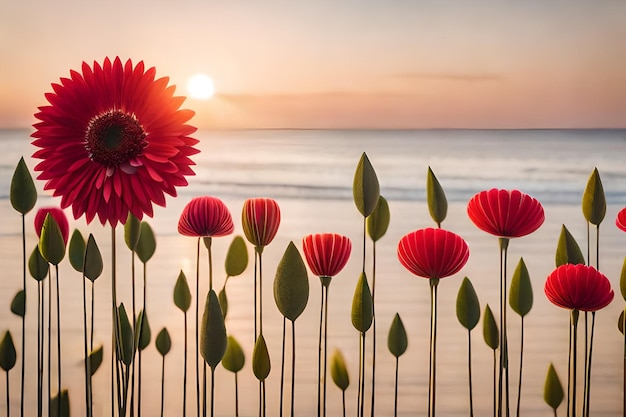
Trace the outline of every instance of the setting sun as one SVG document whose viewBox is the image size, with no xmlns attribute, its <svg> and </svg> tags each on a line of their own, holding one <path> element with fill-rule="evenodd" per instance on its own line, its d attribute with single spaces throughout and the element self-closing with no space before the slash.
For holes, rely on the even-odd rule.
<svg viewBox="0 0 626 417">
<path fill-rule="evenodd" d="M 190 97 L 201 100 L 205 100 L 209 99 L 214 95 L 215 91 L 213 80 L 205 74 L 197 74 L 191 77 L 190 77 L 187 83 L 187 90 Z"/>
</svg>

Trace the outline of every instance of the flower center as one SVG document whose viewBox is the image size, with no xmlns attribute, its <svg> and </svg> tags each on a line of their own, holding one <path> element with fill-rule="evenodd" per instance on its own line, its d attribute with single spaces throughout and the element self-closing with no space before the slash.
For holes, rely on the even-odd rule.
<svg viewBox="0 0 626 417">
<path fill-rule="evenodd" d="M 85 136 L 86 146 L 90 159 L 107 167 L 116 167 L 139 155 L 147 145 L 145 138 L 146 134 L 137 120 L 132 116 L 117 110 L 112 110 L 105 113 L 95 116 L 90 122 Z"/>
</svg>

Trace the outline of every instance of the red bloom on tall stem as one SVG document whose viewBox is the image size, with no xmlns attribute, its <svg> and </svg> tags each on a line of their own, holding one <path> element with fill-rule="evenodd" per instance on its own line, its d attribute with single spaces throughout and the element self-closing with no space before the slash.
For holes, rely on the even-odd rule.
<svg viewBox="0 0 626 417">
<path fill-rule="evenodd" d="M 606 276 L 593 267 L 582 264 L 564 264 L 555 269 L 547 278 L 544 288 L 544 291 L 549 301 L 562 308 L 591 312 L 599 310 L 610 304 L 614 297 L 610 282 Z"/>
<path fill-rule="evenodd" d="M 459 236 L 444 229 L 426 228 L 409 233 L 400 240 L 397 251 L 398 257 L 402 265 L 415 275 L 427 278 L 443 278 L 455 274 L 465 265 L 469 257 L 469 249 L 466 242 Z"/>
<path fill-rule="evenodd" d="M 243 206 L 242 215 L 242 222 L 244 233 L 249 242 L 253 244 L 255 247 L 260 248 L 269 245 L 277 233 L 281 218 L 279 205 L 275 200 L 268 198 L 253 198 L 245 201 Z"/>
<path fill-rule="evenodd" d="M 54 191 L 54 196 L 61 196 L 61 209 L 71 206 L 75 219 L 85 214 L 88 224 L 97 215 L 102 224 L 109 223 L 114 227 L 118 222 L 125 223 L 129 212 L 141 219 L 145 213 L 152 217 L 154 204 L 165 206 L 165 194 L 176 196 L 176 187 L 187 185 L 186 176 L 195 175 L 190 166 L 194 165 L 189 156 L 200 152 L 192 146 L 199 142 L 188 136 L 197 129 L 186 124 L 194 115 L 193 111 L 179 109 L 185 97 L 174 97 L 175 86 L 168 86 L 168 77 L 155 80 L 156 68 L 145 69 L 143 61 L 134 66 L 130 59 L 123 64 L 118 57 L 113 62 L 107 57 L 101 65 L 95 61 L 92 67 L 83 62 L 82 73 L 71 70 L 69 78 L 61 78 L 59 84 L 52 84 L 53 92 L 45 94 L 50 105 L 41 107 L 35 117 L 41 121 L 34 124 L 33 143 L 38 149 L 32 157 L 43 160 L 34 168 L 40 172 L 38 179 L 45 180 L 45 189 Z"/>
<path fill-rule="evenodd" d="M 178 231 L 181 235 L 196 237 L 217 237 L 229 235 L 233 232 L 234 226 L 231 214 L 226 205 L 218 198 L 209 196 L 195 197 L 185 206 L 179 220 L 178 227 Z"/>
<path fill-rule="evenodd" d="M 618 214 L 616 218 L 616 226 L 623 231 L 626 231 L 626 207 L 624 208 L 618 212 Z"/>
<path fill-rule="evenodd" d="M 67 244 L 69 236 L 69 225 L 68 220 L 63 210 L 57 207 L 45 207 L 39 209 L 35 215 L 34 224 L 35 229 L 38 236 L 40 236 L 43 225 L 47 214 L 49 214 L 53 217 L 57 224 L 61 232 L 61 234 L 65 244 Z"/>
<path fill-rule="evenodd" d="M 502 190 L 493 188 L 489 190 L 480 192 L 470 199 L 467 208 L 468 215 L 474 224 L 482 230 L 496 236 L 508 238 L 521 237 L 532 233 L 542 225 L 545 219 L 543 207 L 538 200 L 518 190 Z"/>
<path fill-rule="evenodd" d="M 309 235 L 303 238 L 303 250 L 307 263 L 314 274 L 319 277 L 334 277 L 344 268 L 351 254 L 351 242 L 348 237 L 332 233 L 319 234 Z"/>
</svg>

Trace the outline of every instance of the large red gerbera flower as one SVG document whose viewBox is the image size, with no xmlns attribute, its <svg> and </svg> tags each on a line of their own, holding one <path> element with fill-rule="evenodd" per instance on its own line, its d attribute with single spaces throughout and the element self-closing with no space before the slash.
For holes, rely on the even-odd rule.
<svg viewBox="0 0 626 417">
<path fill-rule="evenodd" d="M 625 231 L 626 231 L 626 207 L 624 208 L 618 212 L 618 214 L 616 218 L 616 225 L 620 230 Z"/>
<path fill-rule="evenodd" d="M 494 188 L 477 194 L 468 202 L 467 211 L 470 218 L 477 227 L 486 232 L 504 238 L 522 237 L 535 231 L 543 224 L 545 216 L 542 205 L 534 198 L 518 190 L 502 190 Z"/>
<path fill-rule="evenodd" d="M 599 310 L 607 306 L 614 299 L 614 293 L 607 277 L 593 267 L 582 264 L 564 264 L 555 269 L 548 277 L 545 283 L 544 291 L 549 301 L 560 307 L 574 310 L 587 311 L 591 312 Z"/>
<path fill-rule="evenodd" d="M 332 233 L 326 233 L 306 236 L 303 240 L 303 250 L 308 264 L 312 272 L 319 277 L 334 277 L 344 268 L 351 254 L 351 242 L 348 237 Z"/>
<path fill-rule="evenodd" d="M 91 68 L 87 63 L 82 63 L 82 73 L 70 70 L 70 78 L 61 78 L 60 84 L 51 84 L 54 92 L 45 94 L 50 105 L 41 107 L 35 117 L 41 121 L 34 125 L 33 144 L 39 148 L 32 157 L 43 160 L 34 168 L 40 172 L 38 179 L 46 180 L 45 189 L 54 190 L 54 196 L 61 196 L 61 208 L 71 207 L 75 219 L 85 214 L 88 224 L 97 215 L 102 224 L 109 222 L 112 226 L 126 221 L 129 212 L 141 219 L 144 213 L 152 217 L 153 211 L 152 203 L 165 206 L 165 194 L 176 196 L 175 187 L 187 185 L 186 176 L 195 175 L 190 166 L 194 165 L 189 156 L 200 152 L 192 146 L 199 142 L 188 136 L 197 129 L 186 124 L 195 113 L 191 111 L 179 109 L 185 97 L 174 97 L 175 86 L 167 86 L 169 78 L 155 79 L 156 68 L 145 69 L 142 61 L 134 67 L 130 59 L 124 65 L 118 57 L 112 63 L 107 57 L 101 65 L 95 61 Z"/>
<path fill-rule="evenodd" d="M 444 229 L 426 228 L 409 233 L 400 240 L 397 251 L 398 257 L 402 265 L 414 274 L 424 278 L 439 279 L 455 274 L 465 265 L 469 257 L 469 249 L 466 242 L 459 236 Z"/>
</svg>

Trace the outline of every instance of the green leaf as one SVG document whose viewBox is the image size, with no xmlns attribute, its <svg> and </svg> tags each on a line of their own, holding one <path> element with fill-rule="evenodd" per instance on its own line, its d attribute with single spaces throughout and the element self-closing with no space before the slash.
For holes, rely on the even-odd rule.
<svg viewBox="0 0 626 417">
<path fill-rule="evenodd" d="M 70 417 L 70 403 L 68 390 L 62 390 L 60 393 L 60 399 L 58 394 L 51 399 L 49 417 Z M 60 416 L 59 413 L 59 400 L 61 404 L 60 407 Z"/>
<path fill-rule="evenodd" d="M 12 179 L 10 189 L 10 199 L 12 207 L 17 211 L 23 215 L 31 211 L 35 205 L 37 198 L 37 192 L 34 182 L 23 157 L 21 157 L 15 170 Z"/>
<path fill-rule="evenodd" d="M 622 296 L 626 302 L 626 259 L 625 257 L 623 264 L 620 277 L 620 289 Z"/>
<path fill-rule="evenodd" d="M 529 273 L 523 258 L 521 258 L 512 277 L 511 282 L 509 296 L 509 303 L 512 309 L 519 315 L 523 317 L 531 311 L 533 304 L 533 295 L 532 284 L 530 278 Z"/>
<path fill-rule="evenodd" d="M 372 323 L 373 317 L 373 304 L 370 290 L 365 273 L 361 273 L 354 293 L 352 305 L 351 316 L 353 326 L 360 332 L 363 333 L 369 329 Z"/>
<path fill-rule="evenodd" d="M 95 374 L 100 367 L 102 363 L 103 359 L 103 345 L 100 345 L 94 350 L 89 353 L 90 372 L 92 377 Z"/>
<path fill-rule="evenodd" d="M 617 324 L 618 328 L 618 329 L 623 336 L 624 333 L 624 325 L 623 320 L 624 322 L 624 310 L 622 310 L 619 315 Z"/>
<path fill-rule="evenodd" d="M 34 249 L 29 258 L 28 264 L 29 272 L 34 279 L 39 282 L 43 280 L 47 277 L 49 270 L 49 264 L 43 257 L 40 252 L 38 244 Z"/>
<path fill-rule="evenodd" d="M 124 225 L 124 234 L 125 242 L 128 248 L 133 252 L 136 248 L 140 238 L 141 228 L 141 221 L 135 216 L 129 212 L 126 222 Z"/>
<path fill-rule="evenodd" d="M 151 340 L 151 329 L 149 323 L 148 317 L 143 308 L 139 313 L 137 319 L 135 328 L 139 329 L 138 333 L 136 337 L 137 338 L 136 342 L 138 349 L 142 351 L 146 349 L 149 345 Z"/>
<path fill-rule="evenodd" d="M 257 338 L 257 340 L 254 347 L 252 361 L 253 372 L 256 378 L 260 381 L 264 381 L 268 376 L 271 370 L 271 365 L 270 358 L 266 343 L 264 338 L 262 334 Z"/>
<path fill-rule="evenodd" d="M 493 314 L 488 304 L 487 303 L 485 310 L 483 318 L 483 336 L 486 344 L 492 349 L 497 349 L 499 345 L 499 332 L 497 324 Z"/>
<path fill-rule="evenodd" d="M 430 167 L 428 167 L 426 189 L 428 206 L 431 217 L 439 227 L 445 219 L 447 214 L 448 205 L 446 196 L 444 191 L 438 180 Z"/>
<path fill-rule="evenodd" d="M 550 363 L 544 386 L 544 400 L 554 411 L 558 408 L 562 402 L 564 397 L 564 393 L 562 385 L 554 367 L 552 363 Z"/>
<path fill-rule="evenodd" d="M 595 167 L 588 180 L 582 199 L 582 209 L 585 219 L 590 223 L 598 226 L 604 219 L 606 212 L 606 200 L 602 184 L 598 170 Z"/>
<path fill-rule="evenodd" d="M 9 331 L 6 331 L 2 340 L 0 343 L 0 368 L 7 372 L 11 370 L 15 365 L 17 356 L 15 348 L 11 334 Z"/>
<path fill-rule="evenodd" d="M 224 368 L 231 372 L 236 373 L 243 369 L 245 362 L 245 356 L 243 350 L 240 345 L 237 341 L 233 336 L 228 336 L 227 341 L 227 345 L 225 353 L 222 359 L 222 364 Z"/>
<path fill-rule="evenodd" d="M 561 233 L 559 239 L 557 247 L 555 259 L 556 267 L 566 264 L 586 264 L 584 256 L 578 244 L 573 236 L 566 227 L 565 225 L 562 225 Z"/>
<path fill-rule="evenodd" d="M 307 269 L 300 253 L 294 243 L 290 241 L 278 265 L 273 286 L 274 298 L 277 306 L 282 315 L 291 321 L 295 321 L 301 314 L 304 310 L 308 302 L 309 294 L 309 283 Z"/>
<path fill-rule="evenodd" d="M 118 308 L 118 313 L 120 329 L 119 334 L 121 339 L 117 341 L 120 354 L 120 361 L 127 366 L 131 365 L 134 356 L 135 344 L 132 327 L 128 317 L 123 302 Z"/>
<path fill-rule="evenodd" d="M 101 253 L 93 235 L 90 233 L 87 243 L 85 251 L 84 272 L 85 277 L 94 282 L 102 274 L 103 268 L 103 262 Z"/>
<path fill-rule="evenodd" d="M 393 356 L 397 358 L 404 354 L 408 346 L 408 339 L 406 331 L 402 321 L 398 313 L 396 313 L 392 322 L 389 330 L 387 342 L 387 346 L 390 352 Z"/>
<path fill-rule="evenodd" d="M 60 229 L 55 219 L 48 213 L 45 218 L 42 228 L 39 243 L 39 249 L 41 254 L 45 260 L 54 265 L 58 265 L 63 259 L 65 255 L 65 243 Z"/>
<path fill-rule="evenodd" d="M 249 259 L 247 246 L 242 236 L 235 236 L 232 241 L 227 252 L 225 262 L 225 269 L 227 276 L 238 276 L 244 272 L 248 265 Z"/>
<path fill-rule="evenodd" d="M 200 332 L 200 349 L 202 356 L 208 365 L 213 369 L 219 364 L 225 352 L 227 341 L 226 330 L 222 313 L 217 296 L 214 290 L 210 290 L 207 296 Z"/>
<path fill-rule="evenodd" d="M 14 297 L 11 303 L 10 309 L 12 313 L 20 317 L 24 317 L 26 310 L 26 294 L 24 290 L 19 290 Z"/>
<path fill-rule="evenodd" d="M 384 197 L 380 196 L 377 203 L 376 207 L 370 216 L 368 216 L 366 221 L 367 229 L 367 233 L 374 243 L 384 236 L 388 229 L 390 221 L 390 212 L 388 202 Z"/>
<path fill-rule="evenodd" d="M 480 316 L 481 314 L 479 301 L 475 290 L 469 278 L 465 277 L 462 282 L 457 295 L 456 304 L 456 315 L 458 320 L 463 327 L 469 330 L 474 329 L 480 320 Z"/>
<path fill-rule="evenodd" d="M 171 348 L 171 339 L 169 334 L 166 328 L 163 328 L 158 334 L 156 338 L 155 343 L 157 350 L 163 357 L 168 354 Z"/>
<path fill-rule="evenodd" d="M 151 227 L 146 221 L 142 221 L 141 223 L 139 239 L 137 244 L 135 248 L 135 252 L 143 264 L 147 263 L 153 255 L 156 249 L 156 241 L 154 233 Z"/>
<path fill-rule="evenodd" d="M 78 272 L 83 273 L 86 244 L 85 240 L 81 233 L 77 228 L 73 232 L 69 242 L 68 255 L 70 263 L 74 269 Z"/>
<path fill-rule="evenodd" d="M 374 169 L 365 153 L 363 153 L 357 166 L 355 173 L 353 184 L 353 195 L 355 204 L 360 213 L 365 217 L 368 217 L 374 210 L 379 199 L 380 191 L 379 183 Z"/>
<path fill-rule="evenodd" d="M 331 376 L 335 385 L 344 391 L 349 387 L 350 380 L 349 379 L 349 375 L 345 361 L 340 351 L 336 349 L 333 354 L 331 361 Z"/>
<path fill-rule="evenodd" d="M 177 279 L 174 289 L 173 300 L 174 298 L 174 303 L 181 311 L 186 312 L 190 308 L 191 302 L 191 293 L 188 284 L 187 279 L 183 271 L 181 270 Z"/>
<path fill-rule="evenodd" d="M 226 292 L 226 286 L 224 283 L 224 285 L 220 290 L 218 294 L 218 299 L 222 312 L 224 319 L 225 321 L 227 316 L 228 310 L 228 300 Z"/>
</svg>

